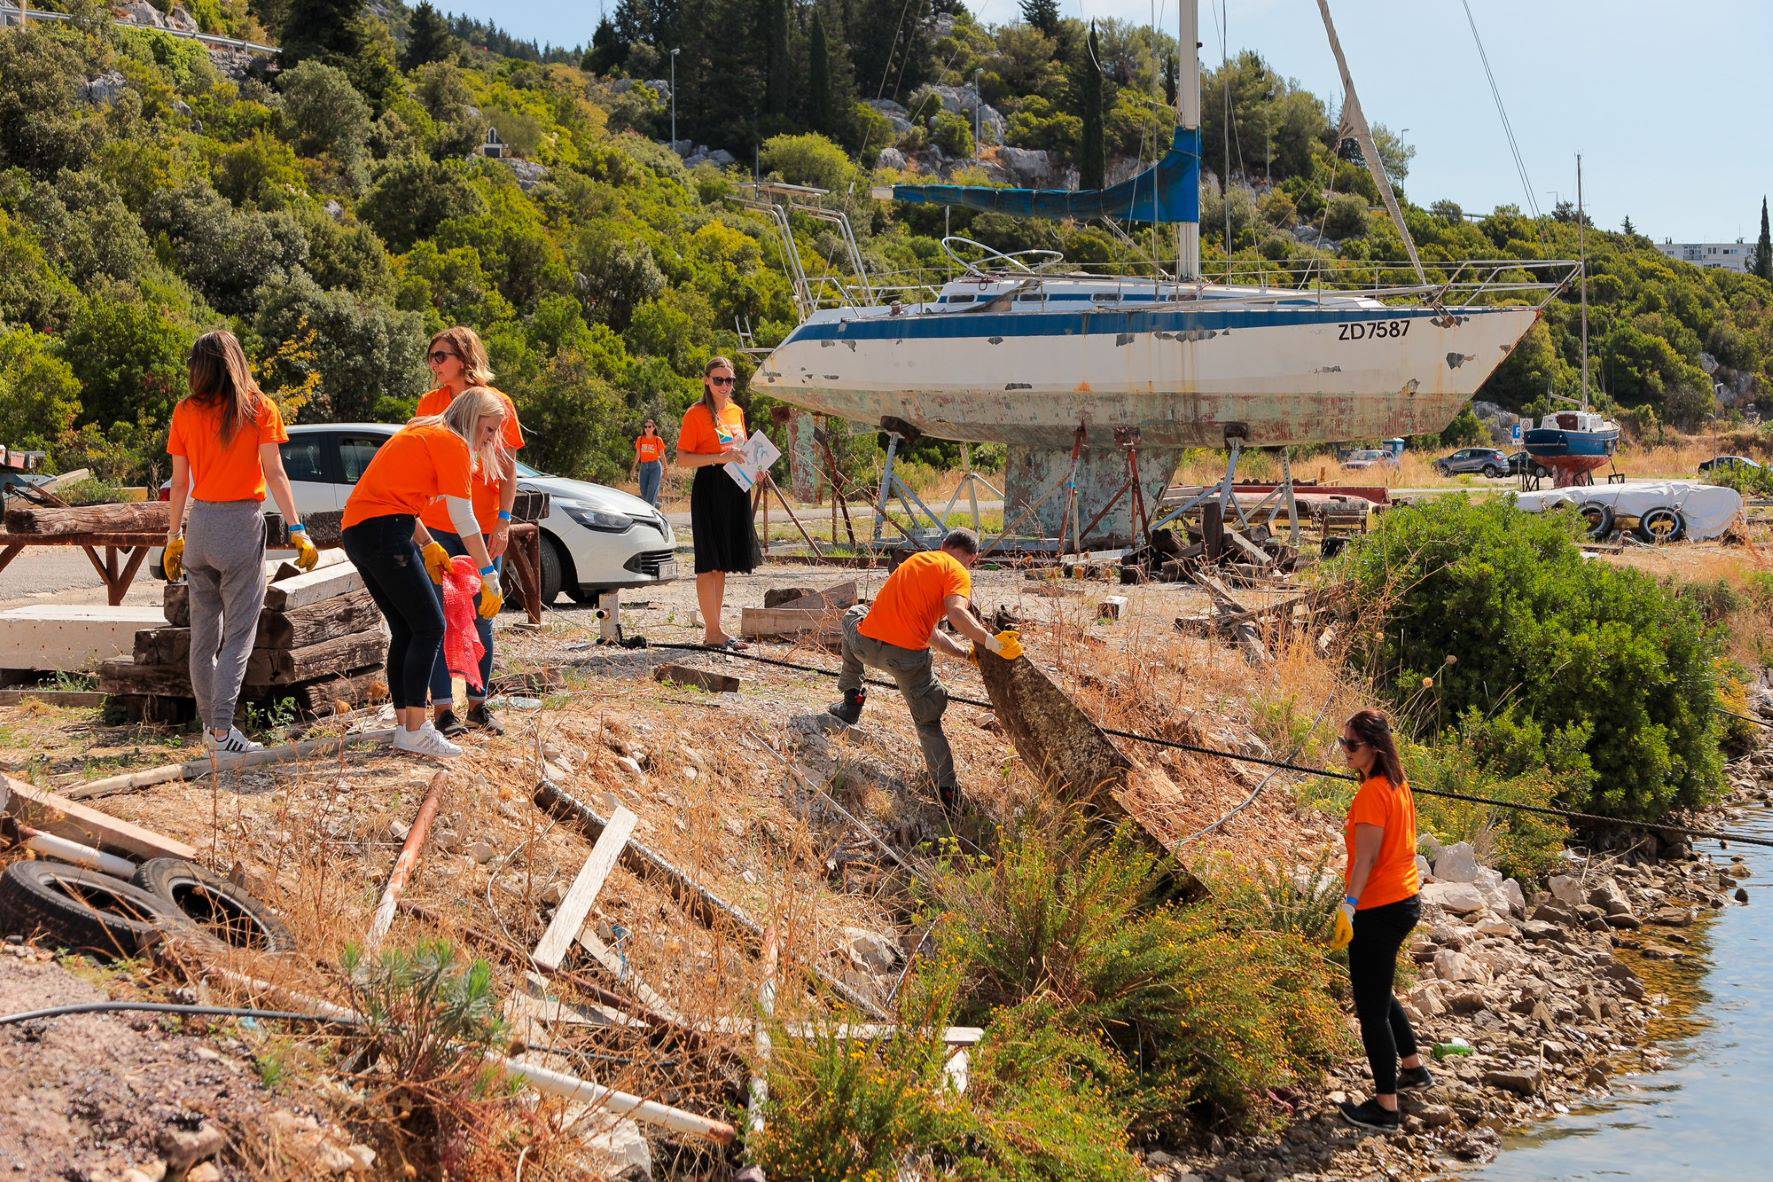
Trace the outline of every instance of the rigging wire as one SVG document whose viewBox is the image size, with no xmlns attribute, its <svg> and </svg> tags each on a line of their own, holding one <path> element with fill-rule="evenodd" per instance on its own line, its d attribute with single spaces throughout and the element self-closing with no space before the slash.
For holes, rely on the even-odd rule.
<svg viewBox="0 0 1773 1182">
<path fill-rule="evenodd" d="M 1637 820 L 1529 804 L 1466 793 L 1411 786 L 1413 794 L 1438 797 L 1503 809 L 1549 816 L 1589 825 L 1604 825 L 1657 831 L 1704 839 L 1730 841 L 1773 848 L 1773 839 L 1660 822 Z M 1354 773 L 1301 764 L 1292 759 L 1276 759 L 1108 727 L 1097 726 L 1105 735 L 1228 761 L 1247 763 L 1319 777 L 1359 782 Z M 837 678 L 839 671 L 751 653 L 693 643 L 665 642 L 650 645 L 639 637 L 639 645 L 667 650 L 698 651 L 746 660 L 800 672 Z M 989 701 L 949 692 L 946 697 L 951 701 L 986 709 L 996 709 Z M 877 678 L 865 678 L 866 684 L 896 690 L 897 683 Z"/>
<path fill-rule="evenodd" d="M 1484 45 L 1478 30 L 1469 0 L 1461 0 L 1480 60 L 1527 200 L 1527 206 L 1537 223 L 1542 216 L 1528 172 Z M 1545 231 L 1541 225 L 1542 239 Z"/>
</svg>

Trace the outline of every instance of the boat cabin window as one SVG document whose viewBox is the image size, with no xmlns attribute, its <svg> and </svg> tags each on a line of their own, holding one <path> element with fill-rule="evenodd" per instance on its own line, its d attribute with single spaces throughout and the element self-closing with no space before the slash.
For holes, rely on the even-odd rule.
<svg viewBox="0 0 1773 1182">
<path fill-rule="evenodd" d="M 1019 295 L 1016 299 L 1017 303 L 1042 303 L 1046 297 L 1041 293 Z"/>
<path fill-rule="evenodd" d="M 977 296 L 970 294 L 954 295 L 943 297 L 942 302 L 950 304 L 963 304 L 975 302 Z"/>
</svg>

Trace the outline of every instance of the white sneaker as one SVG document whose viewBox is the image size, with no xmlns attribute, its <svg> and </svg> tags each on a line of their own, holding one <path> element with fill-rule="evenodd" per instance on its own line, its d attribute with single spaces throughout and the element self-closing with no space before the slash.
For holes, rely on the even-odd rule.
<svg viewBox="0 0 1773 1182">
<path fill-rule="evenodd" d="M 209 728 L 204 728 L 203 735 L 206 748 L 218 754 L 241 754 L 263 750 L 264 744 L 247 739 L 237 728 L 231 726 L 226 737 L 217 739 Z"/>
<path fill-rule="evenodd" d="M 445 759 L 459 757 L 463 752 L 462 748 L 442 736 L 428 720 L 417 731 L 409 731 L 402 728 L 396 730 L 393 746 L 399 751 L 424 758 Z"/>
</svg>

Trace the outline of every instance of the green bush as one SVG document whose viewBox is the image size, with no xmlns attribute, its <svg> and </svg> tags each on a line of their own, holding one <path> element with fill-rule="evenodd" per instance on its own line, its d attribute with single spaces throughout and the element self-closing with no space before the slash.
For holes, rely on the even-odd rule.
<svg viewBox="0 0 1773 1182">
<path fill-rule="evenodd" d="M 787 182 L 818 187 L 840 194 L 845 193 L 855 178 L 855 168 L 842 148 L 825 137 L 814 132 L 800 135 L 777 135 L 765 140 L 761 148 L 760 165 L 765 172 L 778 175 Z"/>
<path fill-rule="evenodd" d="M 1369 228 L 1367 201 L 1348 193 L 1332 199 L 1324 224 L 1324 232 L 1331 238 L 1339 240 L 1364 236 Z"/>
<path fill-rule="evenodd" d="M 1212 906 L 1185 907 L 1165 902 L 1166 864 L 1123 830 L 1110 842 L 1092 841 L 1080 824 L 1066 823 L 1044 832 L 1031 829 L 1010 838 L 996 859 L 953 869 L 935 892 L 948 918 L 938 930 L 944 947 L 962 966 L 971 1003 L 987 1010 L 1045 999 L 1062 1028 L 1105 1041 L 1119 1052 L 1132 1073 L 1113 1086 L 1114 1099 L 1130 1114 L 1135 1133 L 1181 1135 L 1203 1124 L 1251 1125 L 1262 1115 L 1268 1091 L 1299 1082 L 1339 1049 L 1344 1038 L 1340 1013 L 1330 994 L 1331 969 L 1317 944 L 1293 933 L 1224 927 Z"/>
<path fill-rule="evenodd" d="M 1539 727 L 1522 723 L 1511 714 L 1485 720 L 1473 710 L 1432 744 L 1404 743 L 1401 752 L 1412 787 L 1430 792 L 1415 795 L 1419 832 L 1433 835 L 1445 844 L 1470 841 L 1483 860 L 1511 876 L 1534 877 L 1553 868 L 1569 834 L 1563 823 L 1541 814 L 1456 800 L 1431 794 L 1438 791 L 1540 807 L 1554 806 L 1558 800 L 1583 796 L 1594 778 L 1585 752 L 1574 741 L 1576 732 L 1564 732 L 1565 749 L 1547 751 Z"/>
<path fill-rule="evenodd" d="M 1655 820 L 1671 809 L 1698 807 L 1716 798 L 1722 784 L 1717 705 L 1720 647 L 1692 606 L 1639 572 L 1585 560 L 1573 540 L 1579 525 L 1570 514 L 1527 514 L 1501 502 L 1478 504 L 1450 496 L 1385 514 L 1378 528 L 1352 548 L 1342 565 L 1360 603 L 1379 623 L 1362 653 L 1386 694 L 1426 734 L 1474 710 L 1484 718 L 1507 712 L 1548 751 L 1584 751 L 1592 778 L 1567 781 L 1560 787 L 1560 803 L 1611 815 Z M 1419 718 L 1425 685 L 1432 687 L 1433 719 Z"/>
<path fill-rule="evenodd" d="M 80 385 L 71 368 L 50 350 L 51 338 L 27 329 L 7 329 L 0 325 L 0 441 L 14 447 L 39 448 L 54 445 L 72 427 L 80 409 Z"/>
<path fill-rule="evenodd" d="M 969 158 L 975 153 L 971 121 L 964 116 L 949 111 L 939 111 L 929 120 L 930 141 L 951 158 Z"/>
</svg>

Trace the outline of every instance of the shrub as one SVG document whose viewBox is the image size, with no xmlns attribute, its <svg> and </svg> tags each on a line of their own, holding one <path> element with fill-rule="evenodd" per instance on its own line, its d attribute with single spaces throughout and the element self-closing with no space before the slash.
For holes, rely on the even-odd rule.
<svg viewBox="0 0 1773 1182">
<path fill-rule="evenodd" d="M 764 171 L 778 175 L 790 183 L 815 186 L 840 194 L 847 189 L 855 177 L 855 168 L 842 148 L 825 137 L 815 133 L 798 135 L 777 135 L 765 140 L 761 148 L 760 165 Z"/>
<path fill-rule="evenodd" d="M 65 168 L 79 168 L 105 138 L 103 115 L 85 102 L 79 90 L 87 78 L 87 65 L 78 49 L 81 37 L 42 23 L 10 31 L 0 42 L 0 77 L 6 80 L 0 88 L 0 166 L 19 166 L 43 177 Z"/>
<path fill-rule="evenodd" d="M 1351 194 L 1344 194 L 1333 199 L 1330 204 L 1324 225 L 1324 233 L 1337 240 L 1364 236 L 1368 228 L 1368 207 L 1365 200 Z"/>
<path fill-rule="evenodd" d="M 485 202 L 468 183 L 465 167 L 456 164 L 436 162 L 417 156 L 406 156 L 383 164 L 358 208 L 359 215 L 381 236 L 391 250 L 402 253 L 435 233 L 439 226 L 449 219 L 481 215 L 486 212 Z"/>
<path fill-rule="evenodd" d="M 1672 808 L 1693 808 L 1714 799 L 1722 784 L 1717 705 L 1719 646 L 1692 607 L 1639 572 L 1584 560 L 1573 539 L 1579 525 L 1569 514 L 1526 514 L 1503 502 L 1479 504 L 1451 497 L 1389 513 L 1342 563 L 1358 599 L 1382 621 L 1361 652 L 1394 705 L 1406 708 L 1431 685 L 1437 719 L 1417 721 L 1429 733 L 1473 710 L 1485 718 L 1505 710 L 1548 751 L 1584 751 L 1593 777 L 1562 784 L 1558 800 L 1583 810 L 1655 820 Z"/>
<path fill-rule="evenodd" d="M 1546 752 L 1538 727 L 1522 724 L 1512 714 L 1485 720 L 1472 711 L 1437 741 L 1429 744 L 1404 743 L 1401 752 L 1412 788 L 1448 792 L 1540 807 L 1552 806 L 1559 798 L 1579 795 L 1593 779 L 1585 753 L 1572 742 L 1565 750 Z M 1553 868 L 1568 836 L 1566 828 L 1554 818 L 1515 809 L 1471 803 L 1429 794 L 1415 795 L 1419 832 L 1432 834 L 1445 844 L 1470 841 L 1484 861 L 1511 876 L 1532 878 Z"/>
<path fill-rule="evenodd" d="M 365 301 L 346 291 L 324 291 L 303 271 L 268 278 L 260 292 L 261 307 L 253 325 L 260 339 L 272 342 L 313 340 L 311 353 L 280 355 L 260 378 L 267 387 L 306 388 L 311 373 L 320 375 L 312 405 L 314 419 L 340 421 L 366 420 L 403 421 L 425 386 L 422 358 L 426 335 L 420 317 Z"/>
<path fill-rule="evenodd" d="M 1132 1074 L 1114 1085 L 1115 1100 L 1131 1114 L 1135 1132 L 1178 1134 L 1197 1124 L 1251 1125 L 1261 1112 L 1267 1091 L 1297 1082 L 1340 1045 L 1343 1024 L 1329 991 L 1331 969 L 1317 947 L 1293 934 L 1221 927 L 1211 907 L 1186 908 L 1162 901 L 1168 879 L 1165 864 L 1124 830 L 1108 842 L 1090 841 L 1080 823 L 1068 822 L 1046 832 L 1031 830 L 1012 837 L 995 861 L 954 869 L 936 890 L 949 919 L 940 928 L 943 945 L 957 960 L 978 1005 L 1014 1007 L 1044 997 L 1062 1028 L 1105 1041 L 1119 1052 Z"/>
<path fill-rule="evenodd" d="M 949 111 L 939 111 L 930 119 L 929 130 L 931 142 L 951 158 L 964 158 L 973 156 L 975 149 L 971 121 L 963 116 Z"/>
<path fill-rule="evenodd" d="M 371 108 L 343 70 L 316 60 L 308 60 L 281 75 L 280 86 L 283 92 L 283 121 L 286 134 L 300 153 L 312 156 L 329 154 L 346 167 L 356 163 L 362 156 L 372 115 Z"/>
<path fill-rule="evenodd" d="M 32 448 L 49 446 L 71 429 L 80 409 L 80 384 L 68 364 L 50 351 L 50 338 L 26 329 L 0 329 L 0 440 L 14 447 Z"/>
</svg>

